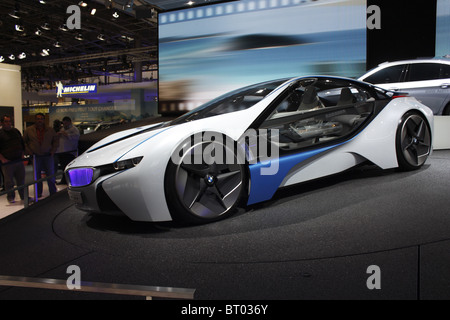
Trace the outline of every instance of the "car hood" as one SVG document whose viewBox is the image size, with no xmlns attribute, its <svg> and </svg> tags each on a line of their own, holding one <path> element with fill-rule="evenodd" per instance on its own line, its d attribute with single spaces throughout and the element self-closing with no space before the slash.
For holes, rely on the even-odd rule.
<svg viewBox="0 0 450 320">
<path fill-rule="evenodd" d="M 94 151 L 99 150 L 108 146 L 133 137 L 145 134 L 145 133 L 153 131 L 159 129 L 168 123 L 159 123 L 141 127 L 131 129 L 118 132 L 108 136 L 99 141 L 89 148 L 86 152 L 90 153 Z"/>
<path fill-rule="evenodd" d="M 119 161 L 128 151 L 132 149 L 162 132 L 171 128 L 164 123 L 160 123 L 123 131 L 109 136 L 96 143 L 74 161 L 71 165 L 75 163 L 77 167 L 81 167 L 85 166 L 88 167 L 99 166 Z"/>
</svg>

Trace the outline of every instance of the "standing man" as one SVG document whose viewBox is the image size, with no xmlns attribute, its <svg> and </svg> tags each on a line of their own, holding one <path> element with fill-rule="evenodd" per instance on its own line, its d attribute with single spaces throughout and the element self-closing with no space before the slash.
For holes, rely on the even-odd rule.
<svg viewBox="0 0 450 320">
<path fill-rule="evenodd" d="M 41 177 L 41 172 L 45 172 L 47 177 L 54 176 L 47 181 L 50 194 L 51 195 L 57 192 L 55 181 L 54 155 L 58 146 L 58 136 L 53 128 L 45 126 L 45 115 L 41 113 L 35 115 L 35 124 L 26 129 L 24 135 L 25 148 L 27 153 L 35 156 L 35 177 L 38 181 Z M 38 198 L 42 198 L 43 186 L 42 182 L 38 184 Z"/>
<path fill-rule="evenodd" d="M 62 119 L 63 124 L 63 128 L 57 133 L 59 137 L 59 145 L 57 153 L 57 157 L 63 171 L 68 164 L 75 159 L 78 153 L 78 144 L 80 136 L 79 130 L 74 126 L 73 126 L 71 118 L 66 116 Z M 67 184 L 66 181 L 64 173 L 61 181 L 57 184 Z"/>
<path fill-rule="evenodd" d="M 24 151 L 25 145 L 20 131 L 13 127 L 11 117 L 7 116 L 2 116 L 1 119 L 2 129 L 0 129 L 0 156 L 1 168 L 4 178 L 4 182 L 5 190 L 9 190 L 13 189 L 15 185 L 20 186 L 25 185 L 25 169 L 23 161 Z M 15 203 L 15 191 L 12 191 L 7 194 L 7 199 L 9 203 Z M 22 188 L 19 192 L 21 200 L 24 200 L 24 191 Z"/>
</svg>

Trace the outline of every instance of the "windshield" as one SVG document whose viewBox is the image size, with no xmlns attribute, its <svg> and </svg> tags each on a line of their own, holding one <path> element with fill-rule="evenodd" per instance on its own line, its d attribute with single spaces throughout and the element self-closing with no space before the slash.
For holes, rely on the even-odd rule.
<svg viewBox="0 0 450 320">
<path fill-rule="evenodd" d="M 169 125 L 174 125 L 186 122 L 210 117 L 223 114 L 244 110 L 250 108 L 263 99 L 288 79 L 282 79 L 280 80 L 270 81 L 238 89 L 223 95 L 195 109 L 172 121 Z"/>
</svg>

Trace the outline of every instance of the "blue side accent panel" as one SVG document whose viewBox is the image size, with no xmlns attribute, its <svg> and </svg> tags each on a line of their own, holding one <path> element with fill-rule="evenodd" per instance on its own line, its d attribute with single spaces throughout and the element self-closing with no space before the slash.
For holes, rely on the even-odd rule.
<svg viewBox="0 0 450 320">
<path fill-rule="evenodd" d="M 302 162 L 314 156 L 338 146 L 336 145 L 319 149 L 282 157 L 264 162 L 260 162 L 249 166 L 251 181 L 251 186 L 249 198 L 247 204 L 249 205 L 269 200 L 271 199 L 281 184 L 283 180 L 293 167 Z M 278 171 L 272 175 L 263 175 L 262 172 L 272 166 L 276 169 L 276 161 L 278 161 Z"/>
</svg>

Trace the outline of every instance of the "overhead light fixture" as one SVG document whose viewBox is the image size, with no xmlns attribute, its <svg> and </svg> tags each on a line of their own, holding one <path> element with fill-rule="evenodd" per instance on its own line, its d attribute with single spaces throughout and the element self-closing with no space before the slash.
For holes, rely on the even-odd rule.
<svg viewBox="0 0 450 320">
<path fill-rule="evenodd" d="M 57 41 L 54 43 L 54 47 L 58 48 L 62 47 L 62 46 L 59 41 Z"/>
<path fill-rule="evenodd" d="M 40 27 L 43 29 L 47 31 L 51 30 L 50 24 L 49 23 L 45 23 Z"/>
<path fill-rule="evenodd" d="M 40 36 L 42 35 L 42 32 L 38 27 L 35 32 L 35 35 Z"/>
<path fill-rule="evenodd" d="M 119 18 L 119 15 L 117 11 L 116 10 L 112 16 L 116 19 Z"/>
<path fill-rule="evenodd" d="M 97 39 L 103 41 L 107 40 L 106 39 L 104 35 L 105 34 L 102 34 L 98 35 Z"/>
<path fill-rule="evenodd" d="M 78 33 L 75 37 L 76 40 L 82 41 L 84 39 L 82 34 L 80 33 Z"/>
<path fill-rule="evenodd" d="M 78 5 L 82 7 L 87 7 L 88 5 L 86 2 L 82 1 L 81 2 L 80 1 Z"/>
<path fill-rule="evenodd" d="M 18 10 L 16 10 L 12 11 L 10 14 L 9 12 L 9 16 L 11 16 L 11 17 L 16 19 L 20 19 L 19 13 Z"/>
<path fill-rule="evenodd" d="M 15 5 L 15 9 L 11 12 L 10 11 L 9 16 L 11 16 L 11 17 L 16 19 L 20 19 L 19 10 L 20 12 L 20 6 L 18 2 L 16 1 Z"/>
<path fill-rule="evenodd" d="M 14 54 L 11 54 L 11 56 L 10 54 L 8 58 L 13 61 L 16 59 Z"/>
<path fill-rule="evenodd" d="M 5 60 L 6 59 L 2 56 L 0 56 L 0 63 L 4 62 Z"/>
<path fill-rule="evenodd" d="M 69 29 L 66 24 L 64 24 L 59 27 L 60 30 L 65 32 L 69 31 Z"/>
<path fill-rule="evenodd" d="M 134 38 L 133 37 L 125 36 L 127 35 L 122 35 L 121 38 L 130 42 L 134 41 Z"/>
<path fill-rule="evenodd" d="M 15 26 L 15 30 L 19 32 L 24 32 L 25 29 L 23 25 L 21 24 L 16 24 Z"/>
<path fill-rule="evenodd" d="M 49 56 L 50 54 L 50 49 L 43 49 L 41 53 L 39 54 L 44 57 L 46 56 Z"/>
<path fill-rule="evenodd" d="M 94 8 L 91 10 L 91 15 L 95 15 L 97 10 L 98 9 Z"/>
<path fill-rule="evenodd" d="M 190 1 L 186 3 L 187 5 L 191 6 L 195 4 L 195 2 L 194 1 Z"/>
<path fill-rule="evenodd" d="M 39 4 L 40 3 L 45 5 L 46 3 L 46 1 L 44 0 L 39 0 Z"/>
<path fill-rule="evenodd" d="M 27 56 L 25 52 L 23 52 L 17 57 L 21 60 L 22 60 L 26 58 Z"/>
</svg>

